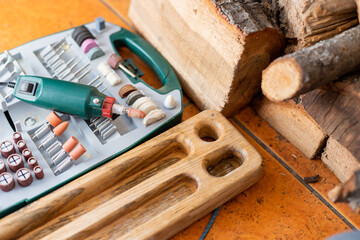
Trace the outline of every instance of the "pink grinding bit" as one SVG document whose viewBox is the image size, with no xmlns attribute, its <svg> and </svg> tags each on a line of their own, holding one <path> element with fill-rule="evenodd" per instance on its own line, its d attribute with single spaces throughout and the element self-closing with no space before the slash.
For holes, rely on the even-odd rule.
<svg viewBox="0 0 360 240">
<path fill-rule="evenodd" d="M 89 51 L 93 48 L 98 46 L 98 45 L 93 39 L 89 38 L 90 39 L 86 39 L 81 45 L 81 48 L 84 53 L 90 52 Z"/>
<path fill-rule="evenodd" d="M 120 57 L 114 53 L 112 54 L 111 54 L 107 61 L 110 66 L 114 69 L 115 69 L 119 68 L 119 64 L 122 59 L 120 58 L 122 57 Z"/>
</svg>

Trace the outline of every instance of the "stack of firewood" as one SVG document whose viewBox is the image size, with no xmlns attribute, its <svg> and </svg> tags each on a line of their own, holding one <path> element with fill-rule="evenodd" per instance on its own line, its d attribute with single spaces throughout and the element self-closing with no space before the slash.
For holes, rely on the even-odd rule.
<svg viewBox="0 0 360 240">
<path fill-rule="evenodd" d="M 220 111 L 227 116 L 231 115 L 241 108 L 251 103 L 256 112 L 311 159 L 319 156 L 337 176 L 344 183 L 360 165 L 360 28 L 356 0 L 182 0 L 131 0 L 129 15 L 140 33 L 158 49 L 169 61 L 176 70 L 185 92 L 201 109 L 214 109 Z"/>
<path fill-rule="evenodd" d="M 270 64 L 262 73 L 262 90 L 266 98 L 256 101 L 254 105 L 259 114 L 299 148 L 307 157 L 313 158 L 321 152 L 321 158 L 342 182 L 346 181 L 356 169 L 360 167 L 360 37 L 360 27 L 357 22 L 356 3 L 352 0 L 324 0 L 310 1 L 304 0 L 290 6 L 290 10 L 285 7 L 282 14 L 287 13 L 287 26 L 296 26 L 287 31 L 297 38 L 299 44 L 294 49 L 302 49 L 277 59 Z M 292 17 L 293 8 L 303 2 L 303 9 L 297 9 L 297 17 Z M 309 33 L 306 29 L 312 29 L 315 25 L 324 27 L 316 30 L 316 34 Z M 329 38 L 314 44 L 310 39 L 315 40 Z M 312 28 L 309 22 L 316 23 Z M 300 17 L 302 12 L 306 17 Z M 348 26 L 353 26 L 349 29 L 345 30 Z M 282 2 L 293 2 L 280 0 Z M 282 115 L 280 119 L 277 115 Z M 308 14 L 311 9 L 312 13 Z"/>
<path fill-rule="evenodd" d="M 359 208 L 360 204 L 359 176 L 360 160 L 360 25 L 358 25 L 356 10 L 356 2 L 352 0 L 320 0 L 310 1 L 304 0 L 295 2 L 290 0 L 278 0 L 284 7 L 281 12 L 281 21 L 288 27 L 285 31 L 286 37 L 295 38 L 295 44 L 288 45 L 287 51 L 292 53 L 279 58 L 272 62 L 262 73 L 262 91 L 265 96 L 254 101 L 253 105 L 257 112 L 261 116 L 295 145 L 308 157 L 312 159 L 321 154 L 321 159 L 335 174 L 343 183 L 328 194 L 333 201 L 345 201 L 350 198 L 352 208 Z M 356 0 L 360 8 L 360 0 Z M 316 40 L 323 40 L 316 44 Z M 312 33 L 312 29 L 317 29 Z"/>
</svg>

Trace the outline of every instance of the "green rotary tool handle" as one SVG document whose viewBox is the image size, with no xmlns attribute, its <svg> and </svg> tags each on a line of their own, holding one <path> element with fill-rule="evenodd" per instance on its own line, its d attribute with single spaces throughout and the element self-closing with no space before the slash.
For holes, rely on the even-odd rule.
<svg viewBox="0 0 360 240">
<path fill-rule="evenodd" d="M 170 65 L 164 57 L 151 45 L 143 39 L 137 35 L 123 28 L 119 32 L 114 33 L 109 37 L 115 52 L 118 54 L 117 49 L 120 47 L 126 47 L 138 56 L 148 65 L 161 81 L 163 86 L 159 89 L 155 89 L 150 86 L 144 82 L 147 86 L 158 92 L 162 94 L 166 94 L 172 91 L 177 89 L 181 91 L 181 87 L 179 81 Z M 132 82 L 135 83 L 140 79 L 136 79 L 129 77 Z"/>
<path fill-rule="evenodd" d="M 76 83 L 42 77 L 34 76 L 20 75 L 17 80 L 13 95 L 18 99 L 37 106 L 57 111 L 79 116 L 86 119 L 96 116 L 103 116 L 103 103 L 108 97 L 104 94 L 100 92 L 94 87 Z"/>
</svg>

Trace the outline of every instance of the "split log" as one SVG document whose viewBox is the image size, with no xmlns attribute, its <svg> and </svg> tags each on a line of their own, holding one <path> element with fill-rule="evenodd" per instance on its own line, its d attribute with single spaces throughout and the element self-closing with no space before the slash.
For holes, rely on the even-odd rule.
<svg viewBox="0 0 360 240">
<path fill-rule="evenodd" d="M 358 160 L 341 144 L 333 137 L 329 137 L 327 142 L 324 151 L 321 156 L 321 160 L 325 163 L 330 170 L 334 172 L 334 173 L 341 182 L 346 182 L 355 170 L 360 168 L 360 164 Z"/>
<path fill-rule="evenodd" d="M 331 39 L 320 42 L 311 47 L 303 49 L 299 51 L 277 59 L 273 62 L 263 71 L 262 80 L 262 91 L 271 101 L 280 101 L 294 97 L 303 94 L 337 79 L 346 73 L 354 71 L 360 68 L 360 25 L 338 35 Z"/>
<path fill-rule="evenodd" d="M 322 151 L 327 137 L 326 133 L 321 128 L 314 120 L 304 109 L 300 104 L 296 104 L 293 100 L 277 103 L 270 101 L 264 97 L 257 97 L 252 105 L 257 114 L 260 116 L 303 153 L 308 158 L 312 159 Z"/>
<path fill-rule="evenodd" d="M 129 10 L 129 16 L 142 35 L 158 49 L 172 65 L 177 72 L 183 88 L 187 94 L 196 104 L 200 109 L 216 109 L 226 115 L 230 115 L 240 108 L 248 104 L 260 90 L 261 71 L 266 68 L 272 59 L 280 54 L 284 47 L 284 37 L 276 25 L 276 20 L 272 10 L 272 0 L 249 0 L 245 1 L 227 0 L 201 0 L 197 1 L 189 0 L 132 0 Z"/>
<path fill-rule="evenodd" d="M 356 0 L 357 7 L 358 11 L 358 17 L 360 23 L 360 0 Z"/>
<path fill-rule="evenodd" d="M 257 113 L 305 154 L 308 158 L 312 158 L 317 153 L 322 150 L 326 136 L 330 136 L 326 144 L 326 147 L 321 156 L 322 161 L 334 172 L 341 182 L 346 181 L 353 171 L 360 166 L 360 77 L 360 72 L 355 72 L 342 77 L 340 81 L 332 83 L 325 87 L 315 90 L 296 98 L 296 101 L 290 100 L 277 103 L 264 99 L 260 101 L 254 101 L 253 105 Z"/>
<path fill-rule="evenodd" d="M 290 51 L 298 50 L 311 45 L 321 40 L 327 39 L 340 33 L 345 30 L 357 25 L 358 23 L 356 8 L 356 3 L 352 0 L 279 0 L 278 2 L 280 10 L 280 22 L 283 30 L 284 30 L 286 38 L 295 42 Z"/>
<path fill-rule="evenodd" d="M 329 140 L 322 158 L 325 163 L 330 167 L 342 182 L 346 179 L 357 166 L 360 166 L 360 109 L 360 71 L 342 77 L 340 81 L 331 84 L 326 87 L 313 91 L 301 96 L 301 104 L 309 115 L 316 121 L 333 140 Z"/>
<path fill-rule="evenodd" d="M 300 102 L 309 115 L 313 117 L 316 122 L 322 127 L 327 134 L 332 136 L 351 152 L 356 158 L 360 159 L 360 97 L 360 71 L 345 76 L 341 78 L 341 81 L 336 82 L 324 88 L 316 90 L 302 96 Z"/>
</svg>

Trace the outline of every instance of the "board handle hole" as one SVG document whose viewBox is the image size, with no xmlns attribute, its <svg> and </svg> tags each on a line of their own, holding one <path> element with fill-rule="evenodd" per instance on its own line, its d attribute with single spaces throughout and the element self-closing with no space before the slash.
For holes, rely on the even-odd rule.
<svg viewBox="0 0 360 240">
<path fill-rule="evenodd" d="M 209 123 L 202 123 L 198 124 L 195 128 L 195 130 L 200 139 L 206 142 L 214 142 L 219 139 L 222 134 L 222 127 L 216 122 L 213 122 Z"/>
<path fill-rule="evenodd" d="M 229 174 L 242 165 L 246 156 L 246 152 L 233 149 L 226 149 L 222 150 L 219 150 L 215 151 L 207 156 L 204 160 L 204 166 L 207 172 L 211 175 L 217 177 L 221 177 L 225 176 Z"/>
</svg>

